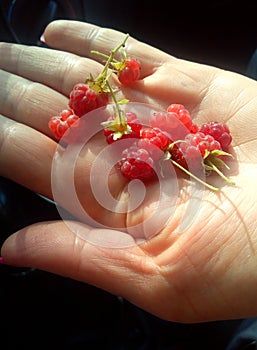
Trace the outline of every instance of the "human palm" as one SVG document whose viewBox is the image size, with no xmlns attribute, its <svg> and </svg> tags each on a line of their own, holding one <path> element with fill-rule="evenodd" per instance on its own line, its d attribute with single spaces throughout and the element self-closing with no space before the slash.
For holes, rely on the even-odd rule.
<svg viewBox="0 0 257 350">
<path fill-rule="evenodd" d="M 127 54 L 139 59 L 142 64 L 141 80 L 129 88 L 122 88 L 119 96 L 134 101 L 150 104 L 165 109 L 171 102 L 182 103 L 187 107 L 196 123 L 200 124 L 208 120 L 217 120 L 228 123 L 233 138 L 232 149 L 233 159 L 229 160 L 230 170 L 228 174 L 234 180 L 235 185 L 225 185 L 222 179 L 212 176 L 211 181 L 222 188 L 217 193 L 201 187 L 195 190 L 181 173 L 174 181 L 174 197 L 164 199 L 162 211 L 158 206 L 160 199 L 160 186 L 155 181 L 147 185 L 145 201 L 136 209 L 127 213 L 111 212 L 97 202 L 90 191 L 90 166 L 106 145 L 103 135 L 96 135 L 82 150 L 80 156 L 76 159 L 75 184 L 76 193 L 83 208 L 96 223 L 95 227 L 89 226 L 90 222 L 70 223 L 62 221 L 38 224 L 25 228 L 9 238 L 3 246 L 2 254 L 9 263 L 36 267 L 90 283 L 124 297 L 148 311 L 165 319 L 188 322 L 256 316 L 257 310 L 255 292 L 257 283 L 256 272 L 256 207 L 254 194 L 257 156 L 254 151 L 257 143 L 255 120 L 257 82 L 242 76 L 215 68 L 180 60 L 130 38 L 127 43 Z M 1 134 L 1 175 L 14 180 L 50 198 L 54 195 L 51 183 L 52 160 L 56 152 L 56 143 L 47 127 L 49 116 L 65 108 L 72 87 L 93 72 L 97 75 L 101 70 L 101 57 L 91 54 L 90 50 L 97 50 L 108 54 L 112 48 L 122 41 L 124 34 L 83 23 L 58 21 L 50 25 L 45 32 L 46 41 L 52 47 L 63 51 L 8 45 L 2 45 L 0 58 L 1 78 L 0 111 L 3 116 L 0 120 Z M 114 171 L 110 177 L 109 185 L 112 195 L 117 199 L 123 200 L 129 198 L 126 182 L 119 173 Z M 142 223 L 139 236 L 147 238 L 154 231 L 155 235 L 138 245 L 133 240 L 138 232 L 128 235 L 124 229 Z M 76 215 L 76 207 L 65 195 L 60 197 L 62 206 Z M 147 226 L 147 220 L 157 208 L 158 215 Z M 64 188 L 70 185 L 63 179 Z"/>
</svg>

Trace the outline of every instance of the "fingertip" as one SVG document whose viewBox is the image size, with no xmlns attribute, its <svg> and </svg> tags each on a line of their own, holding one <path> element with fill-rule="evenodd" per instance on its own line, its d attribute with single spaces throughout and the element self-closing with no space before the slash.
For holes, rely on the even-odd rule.
<svg viewBox="0 0 257 350">
<path fill-rule="evenodd" d="M 45 41 L 48 42 L 49 40 L 55 42 L 58 40 L 67 36 L 67 33 L 70 33 L 74 35 L 73 32 L 75 32 L 78 36 L 80 32 L 85 30 L 87 26 L 90 26 L 96 27 L 98 26 L 87 24 L 86 22 L 82 22 L 78 21 L 61 19 L 57 19 L 49 23 L 45 28 L 43 35 Z"/>
<path fill-rule="evenodd" d="M 53 37 L 57 34 L 62 32 L 62 28 L 65 27 L 65 23 L 63 23 L 68 21 L 62 20 L 55 20 L 47 24 L 47 25 L 44 30 L 39 40 L 45 44 Z"/>
<path fill-rule="evenodd" d="M 12 248 L 10 249 L 8 248 L 12 247 L 12 235 L 6 239 L 3 244 L 1 248 L 0 259 L 0 264 L 1 266 L 14 267 L 23 267 L 25 266 L 20 260 L 15 258 L 15 255 L 12 254 Z M 11 242 L 10 245 L 9 247 L 9 242 Z"/>
</svg>

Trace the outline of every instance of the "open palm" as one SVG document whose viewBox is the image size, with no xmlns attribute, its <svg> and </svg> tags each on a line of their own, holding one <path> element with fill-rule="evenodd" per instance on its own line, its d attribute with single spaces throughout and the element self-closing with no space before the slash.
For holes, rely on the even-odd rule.
<svg viewBox="0 0 257 350">
<path fill-rule="evenodd" d="M 255 152 L 257 144 L 255 114 L 257 107 L 257 82 L 237 74 L 206 66 L 177 59 L 129 37 L 126 48 L 128 55 L 138 58 L 142 64 L 141 80 L 129 88 L 122 88 L 120 95 L 132 101 L 149 104 L 164 109 L 172 102 L 184 104 L 190 112 L 195 122 L 200 124 L 208 120 L 217 120 L 227 123 L 233 136 L 233 158 L 230 162 L 229 176 L 234 180 L 235 186 L 223 186 L 223 180 L 211 179 L 222 188 L 218 193 L 205 189 L 192 190 L 190 184 L 182 177 L 174 183 L 173 197 L 164 199 L 160 213 L 160 185 L 154 182 L 148 185 L 143 203 L 135 210 L 119 213 L 110 211 L 96 201 L 90 187 L 90 170 L 94 160 L 106 145 L 102 136 L 97 135 L 84 147 L 76 160 L 75 175 L 75 187 L 79 202 L 96 224 L 90 225 L 91 221 L 71 223 L 61 221 L 41 223 L 25 228 L 10 237 L 2 247 L 2 254 L 9 263 L 35 267 L 90 283 L 124 297 L 148 311 L 163 318 L 176 321 L 189 322 L 246 317 L 257 314 L 255 292 L 257 285 L 256 266 L 256 228 L 255 221 L 257 208 L 254 194 L 257 156 Z M 64 195 L 58 197 L 62 206 L 81 218 L 76 207 L 65 191 L 70 185 L 66 177 L 65 168 L 56 156 L 56 143 L 47 127 L 49 117 L 66 107 L 69 93 L 76 82 L 81 82 L 91 73 L 98 74 L 101 70 L 101 57 L 91 54 L 90 50 L 96 50 L 109 54 L 110 50 L 122 41 L 124 34 L 84 23 L 59 21 L 49 25 L 45 33 L 46 42 L 56 50 L 2 44 L 0 48 L 0 81 L 1 175 L 18 182 L 50 198 L 57 192 Z M 108 184 L 114 198 L 121 201 L 128 199 L 128 191 L 125 180 L 114 170 Z M 56 183 L 56 177 L 52 178 L 57 189 L 51 185 L 51 177 L 53 156 L 60 182 Z M 132 237 L 147 237 L 153 233 L 157 234 L 140 244 L 135 244 Z M 126 233 L 126 227 L 136 227 L 131 236 Z M 149 224 L 147 220 L 157 210 L 158 215 Z"/>
</svg>

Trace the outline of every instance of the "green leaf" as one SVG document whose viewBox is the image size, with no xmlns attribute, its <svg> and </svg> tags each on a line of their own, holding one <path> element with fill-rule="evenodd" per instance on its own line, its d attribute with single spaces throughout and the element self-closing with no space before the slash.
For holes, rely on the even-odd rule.
<svg viewBox="0 0 257 350">
<path fill-rule="evenodd" d="M 117 102 L 119 103 L 117 104 L 122 105 L 127 103 L 130 101 L 127 99 L 123 99 Z"/>
<path fill-rule="evenodd" d="M 214 150 L 210 152 L 210 154 L 216 157 L 219 156 L 229 156 L 233 158 L 232 154 L 229 153 L 222 150 Z"/>
<path fill-rule="evenodd" d="M 210 155 L 210 153 L 206 148 L 205 153 L 203 157 L 203 161 L 204 160 Z"/>
<path fill-rule="evenodd" d="M 222 160 L 221 159 L 216 157 L 217 158 L 212 159 L 212 163 L 217 167 L 221 168 L 225 168 L 229 170 L 230 169 L 228 165 Z"/>
</svg>

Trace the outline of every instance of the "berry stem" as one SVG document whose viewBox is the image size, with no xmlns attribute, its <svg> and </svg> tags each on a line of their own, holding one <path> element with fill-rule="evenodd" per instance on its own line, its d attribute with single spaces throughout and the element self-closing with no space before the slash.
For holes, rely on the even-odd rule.
<svg viewBox="0 0 257 350">
<path fill-rule="evenodd" d="M 204 185 L 210 189 L 214 191 L 219 191 L 219 188 L 216 187 L 209 184 L 202 180 L 186 169 L 178 163 L 172 159 L 170 158 L 169 160 L 176 166 L 181 170 L 185 172 L 188 175 L 193 178 L 200 183 Z"/>
<path fill-rule="evenodd" d="M 111 94 L 112 98 L 114 102 L 118 117 L 118 122 L 120 126 L 124 125 L 124 120 L 122 110 L 120 108 L 119 104 L 112 88 L 110 85 L 109 81 L 108 80 L 106 81 L 107 87 L 108 87 Z"/>
<path fill-rule="evenodd" d="M 95 50 L 91 50 L 91 53 L 95 54 L 104 58 L 109 59 L 109 55 L 103 53 Z M 116 59 L 114 58 L 113 58 L 112 61 L 116 63 L 120 62 Z"/>
<path fill-rule="evenodd" d="M 99 79 L 104 81 L 108 84 L 106 81 L 107 79 L 107 73 L 110 65 L 114 58 L 114 55 L 119 51 L 121 47 L 125 46 L 125 44 L 129 36 L 127 33 L 123 41 L 116 47 L 112 50 L 109 56 L 107 56 L 108 58 L 102 71 L 99 77 Z"/>
<path fill-rule="evenodd" d="M 185 142 L 185 140 L 179 139 L 175 141 L 174 141 L 168 145 L 167 150 L 167 151 L 171 151 L 176 144 L 180 144 L 181 142 Z"/>
<path fill-rule="evenodd" d="M 208 166 L 220 176 L 229 184 L 234 185 L 236 184 L 230 179 L 223 174 L 211 161 L 206 161 L 207 166 Z"/>
</svg>

